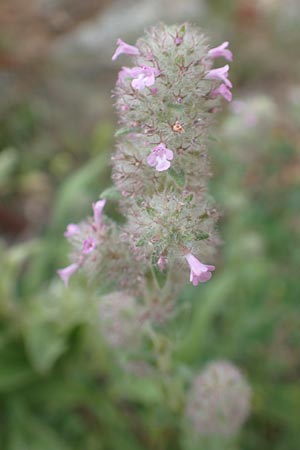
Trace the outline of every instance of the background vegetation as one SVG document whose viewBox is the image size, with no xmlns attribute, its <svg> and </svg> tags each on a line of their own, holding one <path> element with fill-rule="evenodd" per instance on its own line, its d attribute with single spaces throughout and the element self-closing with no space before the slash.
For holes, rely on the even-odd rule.
<svg viewBox="0 0 300 450">
<path fill-rule="evenodd" d="M 113 147 L 115 121 L 110 94 L 117 70 L 109 61 L 116 37 L 113 33 L 108 48 L 96 55 L 78 51 L 75 58 L 70 43 L 76 41 L 77 31 L 88 33 L 98 17 L 116 17 L 122 5 L 115 2 L 86 2 L 86 9 L 80 10 L 81 1 L 71 6 L 66 2 L 40 3 L 45 8 L 37 11 L 34 1 L 22 6 L 15 0 L 0 7 L 0 80 L 1 95 L 0 116 L 0 223 L 2 236 L 0 251 L 0 448 L 4 450 L 100 450 L 185 449 L 187 444 L 180 438 L 178 417 L 170 413 L 156 379 L 150 376 L 137 377 L 121 369 L 103 340 L 96 296 L 80 281 L 72 280 L 70 289 L 65 290 L 54 271 L 67 263 L 63 232 L 67 223 L 79 220 L 89 212 L 91 202 L 110 184 L 109 160 Z M 236 103 L 228 107 L 215 126 L 210 145 L 214 176 L 210 187 L 223 213 L 219 228 L 223 243 L 216 265 L 218 269 L 211 282 L 198 288 L 187 286 L 182 293 L 182 300 L 188 299 L 191 307 L 179 324 L 175 371 L 179 381 L 184 373 L 212 359 L 230 359 L 245 373 L 253 389 L 252 414 L 231 450 L 296 450 L 300 441 L 300 284 L 299 277 L 300 255 L 300 131 L 299 36 L 300 10 L 297 0 L 279 1 L 214 0 L 205 2 L 189 2 L 174 16 L 175 2 L 163 2 L 162 12 L 166 21 L 185 20 L 195 6 L 198 15 L 192 17 L 211 37 L 215 45 L 228 38 L 235 57 L 231 75 Z M 199 449 L 223 449 L 221 442 L 199 442 Z M 141 25 L 132 21 L 133 29 L 121 37 L 133 41 Z M 145 11 L 143 26 L 152 21 Z M 128 2 L 128 8 L 137 8 L 138 2 Z"/>
</svg>

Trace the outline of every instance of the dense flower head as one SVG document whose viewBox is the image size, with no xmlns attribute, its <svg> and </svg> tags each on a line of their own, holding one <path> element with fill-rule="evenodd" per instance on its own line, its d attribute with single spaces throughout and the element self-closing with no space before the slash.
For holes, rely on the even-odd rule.
<svg viewBox="0 0 300 450">
<path fill-rule="evenodd" d="M 210 173 L 206 144 L 213 113 L 219 105 L 221 98 L 231 102 L 232 96 L 230 89 L 232 85 L 228 77 L 229 65 L 213 68 L 215 58 L 223 57 L 230 62 L 232 57 L 227 41 L 217 47 L 209 49 L 205 38 L 197 28 L 185 24 L 178 27 L 168 27 L 161 25 L 153 28 L 135 44 L 140 54 L 133 56 L 133 67 L 122 67 L 115 91 L 117 109 L 120 113 L 120 123 L 125 126 L 118 133 L 118 148 L 113 160 L 113 179 L 122 194 L 121 209 L 128 218 L 123 235 L 134 252 L 145 259 L 158 261 L 162 252 L 171 264 L 176 258 L 181 268 L 182 256 L 188 255 L 184 249 L 193 248 L 201 260 L 212 257 L 217 240 L 214 228 L 217 214 L 212 214 L 213 206 L 207 194 L 207 183 Z M 203 264 L 201 271 L 197 270 L 190 273 L 191 282 L 196 285 L 210 279 L 214 267 Z M 156 91 L 145 88 L 149 86 Z"/>
<path fill-rule="evenodd" d="M 229 436 L 237 432 L 249 414 L 251 391 L 247 382 L 243 376 L 236 367 L 229 362 L 225 361 L 216 361 L 207 365 L 206 368 L 195 377 L 187 398 L 185 414 L 188 423 L 196 434 L 207 435 L 212 435 Z"/>
<path fill-rule="evenodd" d="M 162 24 L 152 28 L 134 45 L 129 45 L 119 38 L 113 61 L 121 54 L 126 54 L 132 62 L 120 69 L 114 93 L 121 127 L 116 134 L 118 139 L 116 154 L 112 157 L 113 167 L 112 177 L 119 194 L 118 205 L 125 219 L 122 224 L 117 224 L 103 216 L 104 198 L 93 204 L 93 217 L 79 224 L 69 224 L 64 235 L 72 245 L 71 269 L 59 273 L 67 282 L 73 272 L 84 267 L 86 272 L 113 284 L 116 288 L 140 295 L 143 291 L 151 272 L 159 288 L 170 289 L 170 279 L 179 288 L 181 281 L 181 273 L 186 275 L 185 260 L 190 266 L 190 281 L 195 285 L 209 280 L 215 267 L 201 262 L 211 260 L 218 242 L 215 226 L 218 215 L 208 192 L 208 180 L 211 175 L 207 143 L 214 112 L 218 110 L 222 100 L 231 101 L 231 83 L 228 77 L 229 64 L 215 69 L 215 59 L 222 57 L 231 62 L 232 54 L 226 42 L 215 48 L 209 48 L 207 41 L 198 28 L 185 24 L 178 26 L 166 26 Z M 160 282 L 156 270 L 164 275 L 165 281 Z"/>
</svg>

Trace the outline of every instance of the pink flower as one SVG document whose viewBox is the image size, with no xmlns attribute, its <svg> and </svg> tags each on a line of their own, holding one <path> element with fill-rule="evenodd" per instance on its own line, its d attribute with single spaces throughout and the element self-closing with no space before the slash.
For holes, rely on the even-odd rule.
<svg viewBox="0 0 300 450">
<path fill-rule="evenodd" d="M 207 72 L 206 77 L 206 79 L 214 79 L 223 81 L 227 87 L 231 88 L 232 86 L 232 84 L 228 78 L 228 75 L 229 65 L 226 65 L 220 68 L 213 69 Z"/>
<path fill-rule="evenodd" d="M 166 268 L 167 262 L 168 260 L 166 256 L 161 255 L 158 260 L 157 263 L 158 266 L 161 271 L 162 271 Z"/>
<path fill-rule="evenodd" d="M 102 215 L 103 209 L 106 203 L 106 200 L 104 199 L 102 200 L 100 200 L 95 203 L 93 203 L 94 218 L 94 222 L 97 228 L 99 228 L 101 224 L 102 219 Z"/>
<path fill-rule="evenodd" d="M 133 78 L 131 84 L 134 89 L 138 90 L 142 90 L 146 87 L 152 86 L 155 82 L 155 77 L 159 75 L 159 71 L 155 68 L 144 65 L 140 66 L 134 67 L 130 69 L 124 66 L 119 74 L 119 81 L 123 81 L 125 77 L 129 77 Z"/>
<path fill-rule="evenodd" d="M 208 51 L 208 56 L 213 59 L 220 57 L 224 57 L 226 60 L 231 61 L 232 61 L 233 57 L 232 52 L 228 49 L 227 48 L 229 44 L 228 41 L 226 41 L 217 47 L 213 48 Z"/>
<path fill-rule="evenodd" d="M 67 288 L 69 282 L 69 278 L 78 270 L 79 266 L 79 264 L 74 263 L 62 269 L 58 269 L 57 273 L 64 283 Z"/>
<path fill-rule="evenodd" d="M 211 277 L 212 276 L 211 272 L 215 270 L 215 266 L 211 265 L 208 265 L 204 264 L 198 260 L 195 256 L 190 253 L 189 253 L 185 255 L 185 257 L 190 267 L 190 280 L 194 286 L 197 286 L 199 282 L 204 282 L 208 281 Z"/>
<path fill-rule="evenodd" d="M 83 246 L 83 251 L 82 249 L 83 254 L 88 254 L 92 252 L 96 247 L 96 243 L 94 238 L 92 237 L 90 237 L 85 240 L 84 239 Z"/>
<path fill-rule="evenodd" d="M 151 153 L 147 158 L 147 162 L 151 167 L 155 166 L 157 171 L 163 171 L 167 170 L 170 166 L 171 165 L 169 161 L 173 159 L 173 153 L 170 149 L 166 148 L 165 144 L 162 143 L 153 148 Z"/>
<path fill-rule="evenodd" d="M 137 47 L 130 45 L 124 42 L 123 40 L 119 39 L 117 41 L 117 48 L 112 58 L 113 61 L 117 59 L 120 54 L 134 55 L 138 56 L 140 53 Z"/>
<path fill-rule="evenodd" d="M 222 84 L 211 92 L 211 96 L 214 97 L 219 96 L 219 95 L 229 102 L 231 102 L 232 98 L 232 94 L 228 87 L 223 83 Z"/>
<path fill-rule="evenodd" d="M 64 232 L 64 236 L 68 238 L 69 237 L 71 237 L 79 233 L 80 231 L 79 226 L 75 224 L 68 224 L 67 227 L 66 231 Z"/>
</svg>

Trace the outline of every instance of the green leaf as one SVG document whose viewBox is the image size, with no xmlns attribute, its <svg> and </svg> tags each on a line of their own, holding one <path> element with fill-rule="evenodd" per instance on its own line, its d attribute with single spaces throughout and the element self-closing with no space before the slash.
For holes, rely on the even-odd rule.
<svg viewBox="0 0 300 450">
<path fill-rule="evenodd" d="M 47 322 L 42 320 L 36 323 L 32 320 L 26 330 L 25 341 L 29 356 L 33 365 L 38 372 L 43 373 L 49 370 L 53 365 L 57 359 L 66 349 L 65 337 L 59 333 L 54 322 Z"/>
<path fill-rule="evenodd" d="M 136 243 L 135 245 L 138 247 L 143 246 L 145 243 L 146 242 L 144 238 L 140 238 Z"/>
<path fill-rule="evenodd" d="M 154 264 L 152 267 L 153 274 L 155 279 L 157 283 L 160 288 L 163 288 L 167 280 L 168 273 L 167 270 L 165 270 L 161 271 L 157 265 L 158 264 Z"/>
<path fill-rule="evenodd" d="M 185 176 L 183 171 L 179 172 L 180 173 L 176 172 L 173 168 L 170 168 L 168 171 L 168 173 L 174 180 L 178 186 L 183 187 L 185 186 Z"/>
<path fill-rule="evenodd" d="M 37 417 L 20 401 L 15 401 L 10 405 L 9 424 L 9 440 L 7 450 L 72 450 L 56 432 L 56 431 L 49 426 Z"/>
<path fill-rule="evenodd" d="M 0 157 L 0 187 L 4 186 L 7 181 L 9 181 L 9 180 L 16 165 L 17 159 L 17 153 L 16 149 L 12 148 L 7 148 L 1 152 Z"/>
<path fill-rule="evenodd" d="M 115 186 L 111 186 L 103 191 L 100 196 L 100 198 L 108 200 L 118 201 L 119 200 L 122 198 L 120 191 Z"/>
<path fill-rule="evenodd" d="M 166 106 L 168 106 L 168 108 L 173 109 L 178 111 L 182 111 L 183 109 L 183 105 L 181 104 L 176 104 L 170 103 Z"/>
<path fill-rule="evenodd" d="M 19 388 L 31 382 L 37 377 L 29 365 L 24 361 L 11 361 L 10 363 L 6 362 L 1 356 L 0 377 L 0 392 L 7 392 L 14 391 Z"/>
<path fill-rule="evenodd" d="M 195 239 L 198 240 L 204 240 L 208 238 L 209 236 L 209 234 L 205 232 L 200 232 L 202 231 L 198 232 L 195 235 Z"/>
<path fill-rule="evenodd" d="M 141 133 L 141 129 L 139 128 L 134 128 L 122 127 L 124 128 L 121 128 L 115 133 L 115 137 L 118 137 L 132 133 Z"/>
</svg>

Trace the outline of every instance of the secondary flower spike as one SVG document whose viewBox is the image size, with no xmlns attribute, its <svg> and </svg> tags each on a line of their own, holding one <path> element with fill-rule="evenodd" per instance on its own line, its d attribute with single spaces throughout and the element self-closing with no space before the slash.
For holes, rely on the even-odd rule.
<svg viewBox="0 0 300 450">
<path fill-rule="evenodd" d="M 230 42 L 226 41 L 217 47 L 213 48 L 208 51 L 208 57 L 212 58 L 213 59 L 220 57 L 224 57 L 227 61 L 232 61 L 233 57 L 232 52 L 227 48 Z"/>
<path fill-rule="evenodd" d="M 189 253 L 184 256 L 185 257 L 190 267 L 190 280 L 194 286 L 196 286 L 200 283 L 208 281 L 212 276 L 211 272 L 215 270 L 215 266 L 211 265 L 208 265 L 204 264 L 196 258 L 193 254 Z"/>
<path fill-rule="evenodd" d="M 112 58 L 113 61 L 117 59 L 119 55 L 124 54 L 129 55 L 133 55 L 137 56 L 140 54 L 138 48 L 134 46 L 128 44 L 123 41 L 124 40 L 118 39 L 117 42 L 117 48 Z"/>
<path fill-rule="evenodd" d="M 165 144 L 162 143 L 153 148 L 151 153 L 147 158 L 147 162 L 151 167 L 155 167 L 157 171 L 161 172 L 167 170 L 170 166 L 171 165 L 170 160 L 173 160 L 173 153 L 171 149 L 166 148 Z"/>
</svg>

